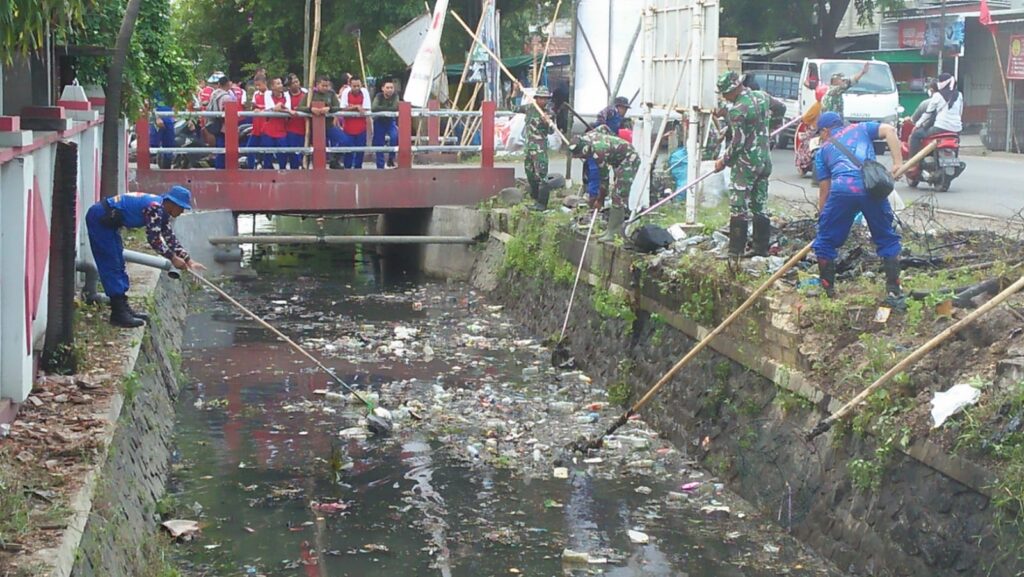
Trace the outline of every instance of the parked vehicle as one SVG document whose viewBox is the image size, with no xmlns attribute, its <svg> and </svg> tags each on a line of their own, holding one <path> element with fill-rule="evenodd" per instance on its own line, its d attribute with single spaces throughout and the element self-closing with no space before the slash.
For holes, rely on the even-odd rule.
<svg viewBox="0 0 1024 577">
<path fill-rule="evenodd" d="M 851 79 L 863 70 L 867 62 L 866 74 L 844 94 L 844 120 L 851 122 L 876 121 L 897 125 L 902 109 L 899 103 L 899 96 L 896 83 L 888 63 L 879 61 L 814 59 L 805 59 L 800 78 L 799 111 L 801 115 L 816 101 L 815 90 L 820 83 L 829 84 L 833 74 L 842 73 L 846 78 Z"/>
<path fill-rule="evenodd" d="M 937 148 L 916 166 L 907 171 L 906 176 L 908 184 L 914 189 L 922 182 L 929 184 L 938 191 L 947 192 L 950 188 L 952 181 L 960 175 L 966 169 L 966 163 L 959 159 L 960 140 L 959 134 L 952 132 L 942 132 L 927 137 L 922 141 L 922 146 L 926 146 L 933 141 L 938 143 Z M 902 145 L 902 152 L 905 159 L 909 159 L 909 144 L 911 135 L 915 127 L 913 120 L 905 117 L 900 127 L 900 134 Z"/>
<path fill-rule="evenodd" d="M 765 69 L 761 70 L 751 70 L 744 73 L 762 90 L 786 104 L 785 123 L 799 115 L 800 77 L 799 72 L 788 70 Z M 795 128 L 790 127 L 778 136 L 778 147 L 785 147 L 793 145 Z"/>
</svg>

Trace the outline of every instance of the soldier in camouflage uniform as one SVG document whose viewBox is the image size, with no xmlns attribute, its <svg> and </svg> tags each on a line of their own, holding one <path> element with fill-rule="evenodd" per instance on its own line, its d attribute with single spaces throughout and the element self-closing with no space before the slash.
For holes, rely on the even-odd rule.
<svg viewBox="0 0 1024 577">
<path fill-rule="evenodd" d="M 864 66 L 860 72 L 851 79 L 847 79 L 842 72 L 833 74 L 830 80 L 830 85 L 825 95 L 821 100 L 821 112 L 836 112 L 840 117 L 844 117 L 844 100 L 843 95 L 865 75 L 871 62 L 865 62 Z"/>
<path fill-rule="evenodd" d="M 534 96 L 535 103 L 547 113 L 542 115 L 537 106 L 531 104 L 523 106 L 520 111 L 526 114 L 526 118 L 524 130 L 525 150 L 524 167 L 531 190 L 530 193 L 535 202 L 534 209 L 539 210 L 546 210 L 550 192 L 543 184 L 547 177 L 549 165 L 547 150 L 547 137 L 553 133 L 551 114 L 548 104 L 551 93 L 547 87 L 542 86 L 538 88 Z"/>
<path fill-rule="evenodd" d="M 625 207 L 633 181 L 639 169 L 640 159 L 630 143 L 612 134 L 608 127 L 603 125 L 577 138 L 569 150 L 574 157 L 597 162 L 602 180 L 606 180 L 610 171 L 615 173 L 615 187 L 612 193 L 612 204 L 607 230 L 600 240 L 611 241 L 618 235 L 623 236 L 623 225 L 625 218 Z"/>
<path fill-rule="evenodd" d="M 731 104 L 727 113 L 727 120 L 730 133 L 729 143 L 723 156 L 716 161 L 715 171 L 720 172 L 726 167 L 731 167 L 731 207 L 729 255 L 738 259 L 745 251 L 747 236 L 747 222 L 753 212 L 754 235 L 753 242 L 754 254 L 767 255 L 770 242 L 770 220 L 765 212 L 769 178 L 772 171 L 769 136 L 770 121 L 781 119 L 785 112 L 785 104 L 761 91 L 752 91 L 743 86 L 738 73 L 730 71 L 721 75 L 717 84 L 717 89 L 721 96 Z"/>
</svg>

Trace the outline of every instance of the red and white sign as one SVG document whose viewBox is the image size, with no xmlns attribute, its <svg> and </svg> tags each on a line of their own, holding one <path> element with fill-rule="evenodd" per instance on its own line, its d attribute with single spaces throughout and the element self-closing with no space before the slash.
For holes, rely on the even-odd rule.
<svg viewBox="0 0 1024 577">
<path fill-rule="evenodd" d="M 1007 65 L 1007 79 L 1014 80 L 1024 80 L 1024 35 L 1014 35 L 1010 37 L 1010 44 L 1009 55 Z"/>
<path fill-rule="evenodd" d="M 899 22 L 899 26 L 898 30 L 899 36 L 899 48 L 920 48 L 924 46 L 927 25 L 925 20 L 909 20 Z"/>
</svg>

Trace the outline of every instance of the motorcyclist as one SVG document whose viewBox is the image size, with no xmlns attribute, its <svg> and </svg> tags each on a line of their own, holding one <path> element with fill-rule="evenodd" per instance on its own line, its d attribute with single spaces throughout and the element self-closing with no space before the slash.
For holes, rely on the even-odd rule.
<svg viewBox="0 0 1024 577">
<path fill-rule="evenodd" d="M 915 123 L 915 128 L 909 140 L 910 158 L 915 155 L 921 150 L 924 139 L 939 133 L 948 132 L 959 134 L 962 130 L 962 117 L 964 102 L 962 94 L 957 90 L 955 77 L 945 72 L 938 79 L 936 86 L 937 90 L 927 102 L 925 111 Z M 931 127 L 927 126 L 930 121 Z"/>
</svg>

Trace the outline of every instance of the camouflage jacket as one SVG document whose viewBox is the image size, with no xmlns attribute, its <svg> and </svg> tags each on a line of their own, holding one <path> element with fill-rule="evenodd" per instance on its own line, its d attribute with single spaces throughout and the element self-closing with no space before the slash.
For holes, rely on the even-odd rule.
<svg viewBox="0 0 1024 577">
<path fill-rule="evenodd" d="M 526 115 L 524 130 L 524 141 L 528 144 L 533 144 L 546 145 L 547 136 L 553 133 L 552 127 L 541 115 L 537 109 L 533 104 L 521 106 L 520 111 Z M 552 112 L 549 106 L 545 112 L 552 119 Z"/>
<path fill-rule="evenodd" d="M 785 112 L 785 104 L 762 91 L 744 90 L 728 110 L 727 117 L 730 134 L 729 144 L 723 157 L 726 165 L 735 168 L 746 168 L 758 170 L 771 166 L 769 134 L 770 122 L 781 118 Z"/>
<path fill-rule="evenodd" d="M 844 112 L 844 102 L 843 95 L 851 88 L 853 84 L 852 80 L 844 79 L 839 84 L 831 86 L 821 100 L 821 112 L 835 112 L 842 117 Z"/>
<path fill-rule="evenodd" d="M 582 158 L 593 158 L 601 167 L 616 167 L 628 160 L 638 155 L 630 143 L 612 134 L 607 126 L 602 125 L 580 137 L 580 141 L 583 145 L 580 151 L 573 155 Z"/>
</svg>

